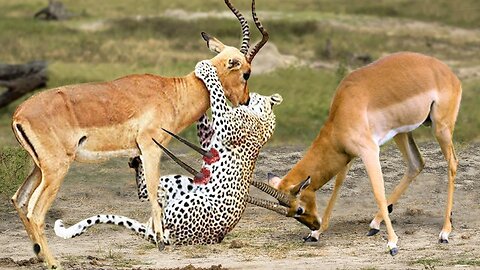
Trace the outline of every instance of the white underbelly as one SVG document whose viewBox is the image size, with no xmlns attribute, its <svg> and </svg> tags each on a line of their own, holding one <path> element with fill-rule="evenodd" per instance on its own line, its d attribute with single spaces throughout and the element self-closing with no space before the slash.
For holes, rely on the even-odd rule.
<svg viewBox="0 0 480 270">
<path fill-rule="evenodd" d="M 75 160 L 79 162 L 92 163 L 102 162 L 114 157 L 132 157 L 140 155 L 139 149 L 126 149 L 111 151 L 92 151 L 80 148 L 76 152 Z"/>
<path fill-rule="evenodd" d="M 370 129 L 374 138 L 378 145 L 382 145 L 391 139 L 397 134 L 411 132 L 420 126 L 427 118 L 431 112 L 432 102 L 438 99 L 437 95 L 438 91 L 437 89 L 432 89 L 406 99 L 402 99 L 395 103 L 389 106 L 376 109 L 371 109 L 368 113 L 368 121 L 370 124 Z"/>
<path fill-rule="evenodd" d="M 379 146 L 380 146 L 387 142 L 391 139 L 396 135 L 400 133 L 406 133 L 414 130 L 419 127 L 422 123 L 421 121 L 420 123 L 409 125 L 399 127 L 389 130 L 385 131 L 377 132 L 377 134 L 374 134 L 374 138 Z"/>
<path fill-rule="evenodd" d="M 139 151 L 136 142 L 136 137 L 138 133 L 138 127 L 134 121 L 131 121 L 120 124 L 103 127 L 85 128 L 79 131 L 79 133 L 84 136 L 79 140 L 75 155 L 75 160 L 81 162 L 101 162 L 114 157 L 133 157 L 139 155 Z"/>
</svg>

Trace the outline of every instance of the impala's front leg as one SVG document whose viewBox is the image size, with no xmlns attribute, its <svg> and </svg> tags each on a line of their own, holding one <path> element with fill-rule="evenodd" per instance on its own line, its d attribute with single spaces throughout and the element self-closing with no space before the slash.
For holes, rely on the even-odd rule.
<svg viewBox="0 0 480 270">
<path fill-rule="evenodd" d="M 161 151 L 154 143 L 152 139 L 152 135 L 148 134 L 137 141 L 140 149 L 142 162 L 144 166 L 148 198 L 151 204 L 152 210 L 153 229 L 156 235 L 156 242 L 159 250 L 164 250 L 163 233 L 163 206 L 158 203 L 158 197 L 165 197 L 165 192 L 159 184 L 159 164 L 161 155 Z M 162 139 L 159 135 L 157 138 Z"/>
<path fill-rule="evenodd" d="M 343 183 L 351 166 L 351 161 L 343 170 L 338 173 L 335 179 L 335 184 L 333 189 L 332 194 L 329 200 L 321 221 L 321 225 L 320 230 L 312 231 L 310 235 L 304 241 L 318 241 L 320 235 L 327 230 L 329 226 L 329 222 L 338 194 Z"/>
<path fill-rule="evenodd" d="M 398 249 L 397 244 L 398 238 L 394 231 L 389 215 L 385 193 L 384 183 L 379 157 L 379 147 L 375 145 L 370 149 L 366 149 L 360 156 L 366 168 L 373 190 L 374 195 L 380 212 L 381 213 L 386 226 L 388 236 L 388 240 L 387 247 L 392 257 L 398 253 Z"/>
<path fill-rule="evenodd" d="M 393 210 L 393 205 L 396 204 L 400 197 L 406 190 L 411 183 L 419 173 L 423 170 L 425 163 L 416 144 L 414 140 L 411 132 L 407 133 L 401 133 L 396 135 L 394 139 L 407 165 L 407 168 L 404 175 L 387 200 L 388 208 L 390 214 Z M 380 229 L 380 225 L 382 221 L 382 214 L 378 212 L 370 224 L 370 229 L 367 236 L 372 236 L 378 233 Z"/>
</svg>

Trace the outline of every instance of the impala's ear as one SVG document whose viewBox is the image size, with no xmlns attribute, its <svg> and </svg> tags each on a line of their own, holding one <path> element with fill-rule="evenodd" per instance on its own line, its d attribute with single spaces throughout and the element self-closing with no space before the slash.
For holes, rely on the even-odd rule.
<svg viewBox="0 0 480 270">
<path fill-rule="evenodd" d="M 311 179 L 309 175 L 307 178 L 292 188 L 290 191 L 293 196 L 297 196 L 300 192 L 306 189 L 311 183 Z"/>
<path fill-rule="evenodd" d="M 215 37 L 211 37 L 211 36 L 204 32 L 201 33 L 203 39 L 207 42 L 207 46 L 212 52 L 219 53 L 225 48 L 225 45 L 217 39 Z"/>
<path fill-rule="evenodd" d="M 241 65 L 241 61 L 237 58 L 231 58 L 227 60 L 226 67 L 230 70 L 236 70 L 240 69 Z"/>
<path fill-rule="evenodd" d="M 280 186 L 281 178 L 272 173 L 269 173 L 267 174 L 268 184 L 271 186 L 276 189 L 278 189 L 279 184 Z"/>
</svg>

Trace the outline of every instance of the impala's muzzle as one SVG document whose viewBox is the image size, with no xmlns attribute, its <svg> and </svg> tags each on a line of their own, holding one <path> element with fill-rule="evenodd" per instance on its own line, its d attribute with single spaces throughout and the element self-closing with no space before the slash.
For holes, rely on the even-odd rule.
<svg viewBox="0 0 480 270">
<path fill-rule="evenodd" d="M 250 102 L 250 101 L 250 97 L 246 100 L 247 101 L 242 104 L 239 105 L 248 106 Z"/>
<path fill-rule="evenodd" d="M 318 230 L 320 229 L 321 223 L 316 216 L 314 217 L 310 215 L 305 215 L 307 216 L 302 216 L 294 217 L 295 219 L 306 226 L 311 230 L 313 231 Z"/>
</svg>

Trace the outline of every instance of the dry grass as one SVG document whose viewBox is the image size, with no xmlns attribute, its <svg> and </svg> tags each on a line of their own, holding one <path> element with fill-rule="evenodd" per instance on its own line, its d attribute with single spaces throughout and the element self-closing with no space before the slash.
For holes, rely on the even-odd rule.
<svg viewBox="0 0 480 270">
<path fill-rule="evenodd" d="M 437 1 L 435 5 L 426 0 L 406 4 L 400 0 L 384 2 L 368 1 L 360 5 L 341 2 L 303 0 L 303 7 L 309 7 L 308 12 L 286 2 L 279 3 L 275 0 L 257 3 L 271 36 L 270 42 L 276 43 L 282 53 L 296 56 L 305 66 L 280 69 L 268 74 L 254 74 L 250 84 L 251 90 L 263 93 L 278 92 L 283 95 L 285 102 L 277 108 L 278 126 L 272 142 L 277 143 L 287 142 L 306 143 L 314 138 L 327 115 L 332 94 L 346 67 L 350 69 L 358 67 L 361 63 L 351 61 L 351 56 L 361 54 L 370 55 L 375 59 L 387 53 L 403 50 L 417 51 L 435 56 L 447 62 L 457 70 L 463 68 L 480 69 L 479 50 L 480 35 L 479 31 L 459 28 L 464 23 L 449 23 L 449 16 L 420 16 L 432 13 L 444 14 L 446 10 L 460 9 L 470 14 L 472 9 L 465 8 L 472 1 L 463 1 L 453 6 L 445 1 Z M 167 2 L 147 1 L 141 5 L 134 5 L 132 1 L 104 1 L 100 3 L 89 1 L 65 2 L 78 16 L 67 22 L 42 22 L 31 19 L 31 12 L 45 4 L 41 1 L 28 0 L 21 3 L 0 0 L 4 7 L 0 19 L 1 43 L 0 58 L 6 62 L 15 63 L 38 59 L 49 60 L 49 87 L 85 82 L 110 80 L 131 73 L 153 73 L 169 76 L 186 74 L 191 71 L 197 61 L 211 57 L 199 35 L 200 31 L 207 31 L 217 36 L 227 44 L 238 45 L 239 27 L 233 16 L 184 20 L 173 17 L 161 16 L 165 10 L 178 8 L 196 12 L 209 9 L 225 10 L 224 6 L 214 1 Z M 480 110 L 476 109 L 479 101 L 480 78 L 473 76 L 464 82 L 464 98 L 455 137 L 463 142 L 478 139 L 480 128 Z M 16 144 L 9 126 L 10 117 L 19 101 L 0 111 L 0 144 Z M 318 69 L 310 67 L 325 62 L 334 68 Z M 332 49 L 329 55 L 325 54 L 326 39 L 331 41 Z M 193 128 L 184 133 L 189 137 L 194 137 Z M 242 10 L 248 7 L 243 3 L 239 3 Z M 434 23 L 415 21 L 420 20 L 431 21 L 435 19 Z M 429 132 L 423 132 L 419 136 L 426 137 Z"/>
</svg>

